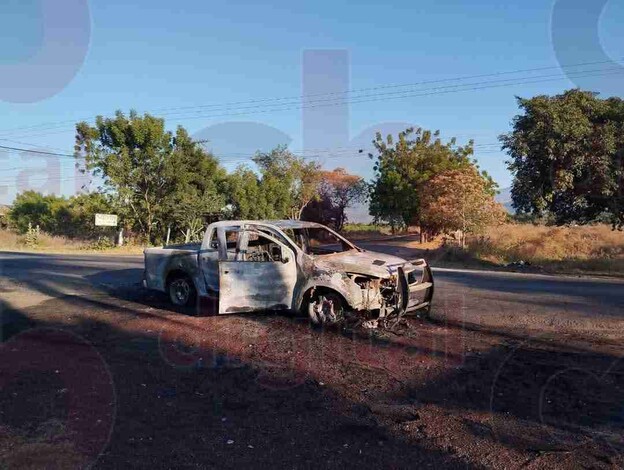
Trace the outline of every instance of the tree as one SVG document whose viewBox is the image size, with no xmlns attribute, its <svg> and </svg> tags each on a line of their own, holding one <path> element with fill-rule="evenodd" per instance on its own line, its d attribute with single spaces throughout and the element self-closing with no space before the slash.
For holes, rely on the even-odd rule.
<svg viewBox="0 0 624 470">
<path fill-rule="evenodd" d="M 216 158 L 201 147 L 201 143 L 193 141 L 188 135 L 185 129 L 178 128 L 175 139 L 175 147 L 171 158 L 173 167 L 178 169 L 174 179 L 174 190 L 167 202 L 163 223 L 182 234 L 186 243 L 198 237 L 205 226 L 205 221 L 218 216 L 226 204 L 225 192 L 227 175 L 225 170 L 219 164 Z"/>
<path fill-rule="evenodd" d="M 364 202 L 368 194 L 368 187 L 361 177 L 347 173 L 345 169 L 339 168 L 332 171 L 326 171 L 322 173 L 321 181 L 322 180 L 320 192 L 322 197 L 328 199 L 336 210 L 336 217 L 335 226 L 336 230 L 342 230 L 347 218 L 346 215 L 346 209 L 356 203 Z"/>
<path fill-rule="evenodd" d="M 299 220 L 304 210 L 311 201 L 318 199 L 318 189 L 321 179 L 320 165 L 316 162 L 305 162 L 302 157 L 296 160 L 293 170 L 295 177 L 294 182 L 293 195 L 291 209 L 291 218 Z"/>
<path fill-rule="evenodd" d="M 428 228 L 432 234 L 447 233 L 460 230 L 462 247 L 465 245 L 465 234 L 482 233 L 486 227 L 503 222 L 505 217 L 505 209 L 494 200 L 489 181 L 473 167 L 465 167 L 445 171 L 434 176 L 425 187 L 421 188 L 420 199 L 421 204 L 420 215 L 422 222 Z"/>
<path fill-rule="evenodd" d="M 66 212 L 68 204 L 65 198 L 52 195 L 44 195 L 38 192 L 30 190 L 17 195 L 9 214 L 9 220 L 10 224 L 17 231 L 22 234 L 27 232 L 29 225 L 33 227 L 39 226 L 44 231 L 50 233 L 55 233 L 58 226 L 57 219 L 60 212 Z"/>
<path fill-rule="evenodd" d="M 371 187 L 369 212 L 377 222 L 383 221 L 389 223 L 393 230 L 411 225 L 421 225 L 421 232 L 426 231 L 420 212 L 420 195 L 430 179 L 442 172 L 447 170 L 471 167 L 477 164 L 469 158 L 473 153 L 473 142 L 471 141 L 465 146 L 457 146 L 455 137 L 444 144 L 439 137 L 439 131 L 433 132 L 421 129 L 409 128 L 399 134 L 396 143 L 390 134 L 384 141 L 379 132 L 373 142 L 378 154 L 374 168 L 375 174 Z M 496 186 L 489 176 L 483 174 L 493 192 Z M 369 158 L 375 158 L 370 153 Z"/>
<path fill-rule="evenodd" d="M 33 191 L 26 191 L 17 195 L 9 215 L 11 225 L 20 233 L 26 233 L 29 225 L 33 227 L 39 226 L 41 230 L 50 234 L 87 239 L 99 235 L 101 229 L 94 226 L 95 213 L 107 213 L 111 211 L 111 201 L 106 195 L 99 193 L 78 194 L 69 198 L 52 195 L 46 195 Z"/>
<path fill-rule="evenodd" d="M 148 242 L 154 242 L 153 230 L 159 224 L 164 233 L 165 226 L 176 224 L 180 227 L 195 226 L 195 220 L 207 212 L 219 209 L 224 200 L 219 191 L 226 176 L 213 157 L 202 149 L 197 142 L 193 142 L 183 128 L 179 127 L 175 134 L 165 130 L 164 120 L 147 114 L 140 116 L 132 110 L 127 117 L 119 110 L 113 118 L 96 117 L 95 127 L 83 122 L 76 125 L 76 156 L 85 158 L 87 171 L 103 178 L 104 184 L 103 190 L 113 195 L 118 202 L 118 208 L 123 218 L 138 229 Z"/>
<path fill-rule="evenodd" d="M 514 118 L 512 131 L 499 137 L 500 141 L 511 157 L 508 167 L 514 176 L 511 193 L 513 204 L 519 214 L 539 217 L 551 214 L 557 224 L 572 223 L 587 223 L 608 216 L 615 226 L 624 226 L 624 101 L 618 98 L 599 99 L 596 93 L 574 89 L 557 96 L 538 96 L 529 99 L 517 98 L 518 104 L 522 112 Z"/>
<path fill-rule="evenodd" d="M 318 196 L 317 200 L 308 205 L 303 213 L 303 218 L 307 220 L 312 220 L 332 226 L 337 230 L 342 230 L 343 226 L 347 219 L 346 213 L 346 209 L 357 203 L 365 202 L 368 192 L 368 187 L 364 180 L 360 176 L 349 174 L 344 168 L 338 168 L 331 171 L 322 171 L 320 174 L 320 182 L 318 186 Z"/>
<path fill-rule="evenodd" d="M 109 195 L 97 192 L 93 193 L 85 193 L 76 195 L 69 198 L 68 205 L 70 220 L 68 220 L 61 232 L 65 236 L 77 238 L 95 238 L 102 234 L 102 227 L 95 227 L 95 213 L 110 213 L 115 211 L 112 199 Z"/>
<path fill-rule="evenodd" d="M 234 172 L 228 175 L 227 186 L 228 203 L 230 208 L 230 217 L 237 219 L 264 219 L 267 215 L 266 204 L 258 176 L 254 171 L 245 166 L 239 166 Z"/>
<path fill-rule="evenodd" d="M 134 221 L 143 235 L 151 242 L 151 234 L 158 217 L 162 215 L 163 203 L 170 195 L 173 189 L 174 171 L 170 164 L 174 144 L 172 133 L 165 130 L 164 120 L 149 115 L 139 116 L 132 110 L 127 118 L 122 112 L 117 111 L 113 119 L 98 116 L 94 128 L 83 121 L 76 126 L 76 157 L 85 156 L 87 170 L 104 179 L 104 189 L 113 192 L 122 204 L 120 206 L 127 209 L 123 215 Z"/>
<path fill-rule="evenodd" d="M 260 186 L 266 205 L 267 218 L 288 218 L 299 219 L 305 207 L 314 199 L 318 197 L 318 185 L 320 181 L 320 166 L 315 162 L 307 162 L 304 158 L 296 157 L 282 145 L 267 153 L 259 153 L 252 159 L 258 167 L 261 174 Z"/>
</svg>

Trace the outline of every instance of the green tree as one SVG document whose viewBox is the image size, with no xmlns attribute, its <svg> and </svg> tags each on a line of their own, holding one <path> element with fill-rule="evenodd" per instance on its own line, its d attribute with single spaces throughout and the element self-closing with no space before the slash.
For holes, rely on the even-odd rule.
<svg viewBox="0 0 624 470">
<path fill-rule="evenodd" d="M 511 157 L 507 165 L 514 176 L 511 193 L 513 204 L 519 214 L 539 217 L 551 215 L 558 224 L 574 222 L 587 223 L 608 216 L 615 226 L 624 226 L 624 102 L 618 98 L 601 99 L 594 93 L 575 89 L 556 96 L 537 96 L 529 99 L 517 98 L 521 113 L 514 118 L 511 132 L 500 137 L 500 141 Z"/>
<path fill-rule="evenodd" d="M 206 219 L 218 216 L 224 208 L 226 203 L 225 193 L 227 174 L 214 156 L 203 149 L 201 143 L 193 141 L 188 135 L 185 129 L 178 128 L 175 139 L 175 145 L 171 163 L 173 167 L 181 170 L 175 172 L 174 181 L 174 190 L 168 201 L 162 223 L 172 227 L 184 235 L 185 242 L 197 238 L 204 228 Z"/>
<path fill-rule="evenodd" d="M 57 225 L 55 218 L 56 214 L 63 208 L 66 208 L 67 202 L 64 198 L 51 195 L 46 196 L 41 193 L 31 190 L 18 194 L 15 199 L 8 215 L 10 224 L 16 231 L 23 234 L 28 231 L 29 224 L 33 227 L 39 226 L 44 231 L 51 233 L 54 231 Z"/>
<path fill-rule="evenodd" d="M 39 226 L 41 230 L 50 234 L 85 239 L 92 238 L 101 233 L 101 228 L 94 226 L 95 213 L 109 213 L 112 209 L 112 203 L 110 197 L 101 193 L 78 194 L 69 198 L 52 195 L 46 195 L 33 191 L 26 191 L 16 196 L 12 209 L 9 214 L 11 225 L 20 233 L 27 233 L 29 224 L 34 228 Z"/>
<path fill-rule="evenodd" d="M 266 218 L 288 218 L 299 219 L 305 207 L 314 199 L 318 197 L 318 187 L 321 177 L 320 166 L 315 162 L 308 162 L 303 158 L 295 156 L 282 145 L 267 153 L 259 153 L 252 159 L 260 170 L 261 176 L 259 187 L 265 204 Z"/>
<path fill-rule="evenodd" d="M 62 196 L 48 195 L 33 191 L 26 191 L 17 195 L 14 201 L 13 206 L 9 214 L 9 219 L 12 226 L 20 233 L 26 233 L 28 229 L 29 223 L 33 227 L 39 226 L 41 230 L 50 234 L 59 235 L 66 235 L 72 224 L 72 216 L 70 206 L 70 200 Z"/>
<path fill-rule="evenodd" d="M 239 166 L 236 170 L 229 175 L 227 189 L 228 201 L 230 208 L 230 217 L 238 219 L 262 219 L 267 218 L 267 207 L 260 181 L 257 174 L 247 166 Z"/>
<path fill-rule="evenodd" d="M 95 214 L 100 213 L 110 213 L 115 211 L 112 199 L 109 195 L 97 192 L 80 194 L 70 197 L 68 203 L 69 219 L 63 231 L 63 235 L 76 238 L 94 238 L 102 234 L 102 227 L 95 227 Z"/>
<path fill-rule="evenodd" d="M 218 210 L 225 200 L 220 193 L 225 174 L 212 155 L 204 151 L 197 143 L 192 141 L 185 130 L 179 126 L 175 134 L 166 130 L 164 120 L 147 114 L 140 116 L 132 110 L 127 116 L 118 110 L 114 118 L 97 117 L 94 127 L 84 122 L 77 124 L 75 156 L 85 158 L 87 170 L 102 178 L 104 182 L 103 190 L 114 196 L 121 216 L 138 230 L 150 242 L 155 241 L 154 228 L 159 225 L 161 235 L 171 223 L 181 227 L 196 225 L 196 219 L 209 212 Z"/>
<path fill-rule="evenodd" d="M 429 180 L 436 175 L 447 170 L 477 166 L 470 157 L 473 153 L 473 142 L 471 141 L 465 146 L 457 146 L 455 137 L 444 144 L 439 136 L 439 131 L 433 132 L 421 129 L 409 128 L 399 134 L 396 142 L 391 135 L 385 139 L 378 133 L 373 143 L 378 154 L 374 168 L 375 176 L 371 186 L 369 212 L 377 222 L 388 222 L 393 230 L 411 225 L 421 226 L 421 231 L 426 232 L 427 228 L 421 218 L 420 207 L 420 195 Z M 488 183 L 488 190 L 495 193 L 496 185 L 485 172 L 484 177 Z M 369 158 L 376 158 L 371 153 Z"/>
</svg>

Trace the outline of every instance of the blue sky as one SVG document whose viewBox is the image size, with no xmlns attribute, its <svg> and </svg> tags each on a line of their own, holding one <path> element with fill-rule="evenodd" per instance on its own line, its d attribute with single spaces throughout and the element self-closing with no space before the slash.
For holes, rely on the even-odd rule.
<svg viewBox="0 0 624 470">
<path fill-rule="evenodd" d="M 305 51 L 326 49 L 345 52 L 347 76 L 335 81 L 341 86 L 358 89 L 517 70 L 558 66 L 556 48 L 566 48 L 564 56 L 575 58 L 575 19 L 582 23 L 588 15 L 580 0 L 559 0 L 559 6 L 567 8 L 569 16 L 552 21 L 553 1 L 399 1 L 350 3 L 338 1 L 292 2 L 212 1 L 169 2 L 140 0 L 130 4 L 116 0 L 92 0 L 89 5 L 90 22 L 75 25 L 77 36 L 89 39 L 87 53 L 73 78 L 53 96 L 27 103 L 11 103 L 9 97 L 0 102 L 0 140 L 2 145 L 72 152 L 73 143 L 72 122 L 99 114 L 110 115 L 117 109 L 158 112 L 168 108 L 247 101 L 275 97 L 295 97 L 302 94 L 302 58 Z M 475 156 L 503 187 L 509 185 L 511 179 L 504 166 L 505 155 L 496 149 L 496 136 L 508 130 L 510 121 L 517 111 L 514 95 L 554 94 L 575 86 L 575 82 L 564 80 L 460 92 L 374 101 L 339 106 L 349 134 L 335 140 L 318 137 L 319 143 L 302 142 L 302 109 L 268 111 L 243 114 L 249 104 L 231 105 L 225 114 L 204 108 L 202 114 L 169 116 L 168 126 L 184 125 L 194 134 L 209 137 L 211 147 L 230 169 L 255 151 L 279 140 L 308 155 L 321 148 L 320 159 L 326 167 L 344 166 L 370 178 L 372 162 L 352 150 L 366 145 L 374 129 L 395 129 L 391 123 L 408 123 L 442 131 L 443 136 L 458 135 L 460 143 L 473 137 L 479 147 Z M 0 67 L 27 63 L 46 43 L 44 3 L 52 0 L 4 0 L 0 20 Z M 71 160 L 59 159 L 58 168 L 45 169 L 52 159 L 8 153 L 0 155 L 0 202 L 7 203 L 23 185 L 68 194 L 74 190 Z M 599 20 L 593 20 L 600 48 L 614 60 L 624 55 L 620 25 L 624 19 L 624 4 L 608 1 Z M 620 76 L 577 79 L 576 84 L 609 94 L 619 94 Z M 552 28 L 569 33 L 568 42 L 553 46 Z M 56 9 L 71 9 L 84 0 L 55 0 Z M 579 45 L 579 63 L 592 61 L 592 55 Z M 318 107 L 316 118 L 337 113 L 336 109 Z M 44 123 L 54 124 L 49 128 L 22 129 Z M 538 73 L 558 74 L 556 68 Z M 466 81 L 474 84 L 493 77 Z M 428 89 L 446 84 L 425 85 Z M 234 111 L 240 115 L 220 116 Z M 46 77 L 45 67 L 39 76 Z"/>
</svg>

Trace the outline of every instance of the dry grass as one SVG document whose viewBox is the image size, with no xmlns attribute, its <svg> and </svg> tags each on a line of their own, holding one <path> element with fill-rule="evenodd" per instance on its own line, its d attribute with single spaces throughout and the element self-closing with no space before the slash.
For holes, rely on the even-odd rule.
<svg viewBox="0 0 624 470">
<path fill-rule="evenodd" d="M 569 227 L 557 227 L 537 226 L 529 224 L 506 224 L 489 230 L 484 236 L 469 238 L 467 250 L 440 247 L 441 239 L 424 244 L 414 241 L 407 243 L 396 241 L 410 247 L 428 251 L 428 258 L 443 262 L 458 263 L 468 266 L 502 266 L 523 261 L 548 272 L 587 273 L 614 275 L 624 275 L 624 232 L 612 230 L 610 226 L 604 225 Z M 7 230 L 0 230 L 0 250 L 11 251 L 36 251 L 50 253 L 92 253 L 141 254 L 144 247 L 133 245 L 103 250 L 94 249 L 90 242 L 78 241 L 41 234 L 39 245 L 35 248 L 27 246 L 24 237 Z M 385 238 L 391 236 L 389 228 L 362 224 L 354 224 L 345 226 L 344 234 L 347 238 L 355 240 Z"/>
<path fill-rule="evenodd" d="M 103 252 L 121 254 L 138 254 L 142 253 L 144 247 L 133 245 L 129 245 L 122 247 L 117 247 L 104 250 L 95 248 L 93 242 L 73 240 L 63 237 L 57 236 L 53 236 L 43 233 L 40 234 L 37 246 L 29 246 L 26 242 L 26 237 L 9 230 L 0 230 L 0 250 L 7 251 L 21 251 L 53 253 L 90 253 Z"/>
<path fill-rule="evenodd" d="M 363 224 L 351 223 L 345 225 L 341 233 L 347 238 L 353 240 L 360 240 L 383 239 L 397 235 L 411 235 L 419 233 L 418 227 L 412 227 L 408 228 L 407 232 L 400 232 L 393 234 L 390 227 L 386 225 Z"/>
<path fill-rule="evenodd" d="M 342 234 L 347 238 L 353 240 L 370 239 L 388 237 L 391 233 L 389 227 L 373 225 L 371 224 L 347 224 L 343 227 Z"/>
<path fill-rule="evenodd" d="M 547 270 L 574 272 L 590 272 L 606 274 L 624 274 L 624 232 L 612 230 L 610 226 L 604 225 L 561 227 L 536 226 L 528 224 L 509 224 L 493 228 L 483 237 L 477 237 L 469 241 L 468 252 L 474 257 L 485 262 L 501 265 L 523 261 L 542 267 Z"/>
<path fill-rule="evenodd" d="M 86 243 L 72 241 L 63 237 L 50 236 L 42 232 L 39 237 L 39 244 L 34 249 L 39 249 L 43 251 L 66 250 L 78 250 L 86 248 Z M 28 247 L 26 241 L 25 237 L 9 230 L 0 230 L 0 249 L 7 250 L 22 250 L 33 249 Z"/>
</svg>

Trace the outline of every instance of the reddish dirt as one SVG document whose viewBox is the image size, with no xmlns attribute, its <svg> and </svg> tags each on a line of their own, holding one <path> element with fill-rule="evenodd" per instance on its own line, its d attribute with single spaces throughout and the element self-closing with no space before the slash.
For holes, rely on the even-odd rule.
<svg viewBox="0 0 624 470">
<path fill-rule="evenodd" d="M 578 336 L 526 335 L 504 330 L 487 330 L 439 320 L 410 319 L 407 326 L 395 332 L 311 328 L 306 318 L 275 314 L 220 317 L 188 317 L 170 311 L 161 296 L 130 290 L 117 299 L 108 295 L 52 299 L 31 308 L 3 313 L 11 317 L 0 350 L 0 458 L 7 467 L 56 468 L 93 465 L 97 467 L 342 468 L 369 467 L 397 468 L 438 467 L 512 468 L 575 467 L 609 468 L 624 465 L 624 364 L 618 360 L 622 352 L 621 343 Z"/>
</svg>

